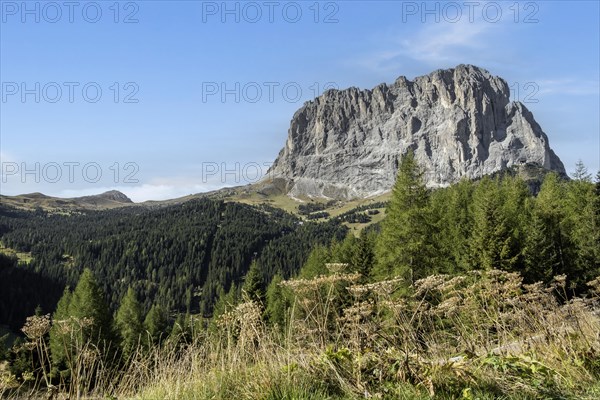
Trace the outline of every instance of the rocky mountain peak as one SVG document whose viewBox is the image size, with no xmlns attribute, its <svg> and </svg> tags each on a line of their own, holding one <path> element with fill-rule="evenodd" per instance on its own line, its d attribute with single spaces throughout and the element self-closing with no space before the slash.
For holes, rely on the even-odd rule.
<svg viewBox="0 0 600 400">
<path fill-rule="evenodd" d="M 102 198 L 106 200 L 110 200 L 123 203 L 133 203 L 131 199 L 123 193 L 117 190 L 111 190 L 98 195 L 97 196 L 97 197 Z"/>
<path fill-rule="evenodd" d="M 351 88 L 343 90 L 329 90 L 312 101 L 308 102 L 296 112 L 291 122 L 286 143 L 270 170 L 269 177 L 285 180 L 289 196 L 325 197 L 346 199 L 373 196 L 390 190 L 394 183 L 398 165 L 403 154 L 412 148 L 418 161 L 426 169 L 426 182 L 429 187 L 444 187 L 465 177 L 472 179 L 497 172 L 516 165 L 532 164 L 564 174 L 564 166 L 549 146 L 547 137 L 525 106 L 518 102 L 510 102 L 510 87 L 502 78 L 491 75 L 487 70 L 470 65 L 460 65 L 452 69 L 438 70 L 411 80 L 401 75 L 392 85 L 381 84 L 370 90 Z"/>
</svg>

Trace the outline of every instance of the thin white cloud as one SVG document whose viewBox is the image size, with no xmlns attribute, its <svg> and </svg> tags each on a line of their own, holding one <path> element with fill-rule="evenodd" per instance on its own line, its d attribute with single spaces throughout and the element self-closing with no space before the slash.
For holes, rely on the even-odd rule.
<svg viewBox="0 0 600 400">
<path fill-rule="evenodd" d="M 219 170 L 220 166 L 214 165 L 206 169 L 205 173 L 197 176 L 185 177 L 157 177 L 148 182 L 135 185 L 105 186 L 95 186 L 87 188 L 67 189 L 60 190 L 56 193 L 47 193 L 50 195 L 68 198 L 99 194 L 111 190 L 118 190 L 125 194 L 134 202 L 141 202 L 151 200 L 165 200 L 183 197 L 188 195 L 202 193 L 227 187 L 240 186 L 259 181 L 265 175 L 268 163 L 251 163 L 243 164 L 239 163 L 238 167 L 230 165 L 228 170 Z M 257 168 L 260 164 L 263 168 Z"/>
<path fill-rule="evenodd" d="M 491 24 L 483 22 L 476 22 L 470 23 L 466 22 L 439 24 L 426 26 L 423 30 L 419 32 L 412 38 L 405 39 L 400 42 L 401 46 L 401 54 L 415 60 L 432 64 L 459 63 L 464 59 L 464 55 L 476 50 L 480 50 L 484 48 L 482 41 L 484 35 L 489 29 Z"/>
<path fill-rule="evenodd" d="M 573 95 L 596 95 L 600 94 L 600 82 L 591 80 L 580 80 L 572 78 L 560 78 L 558 79 L 545 79 L 536 81 L 539 89 L 539 94 L 550 94 Z"/>
<path fill-rule="evenodd" d="M 438 68 L 443 65 L 464 63 L 466 60 L 472 63 L 477 63 L 477 58 L 483 58 L 483 52 L 490 41 L 489 34 L 496 25 L 483 21 L 470 22 L 465 20 L 454 23 L 423 24 L 421 28 L 411 32 L 394 32 L 379 40 L 387 43 L 384 49 L 370 53 L 358 59 L 358 64 L 362 67 L 381 74 L 397 73 L 405 65 L 410 65 L 416 62 L 425 64 Z"/>
</svg>

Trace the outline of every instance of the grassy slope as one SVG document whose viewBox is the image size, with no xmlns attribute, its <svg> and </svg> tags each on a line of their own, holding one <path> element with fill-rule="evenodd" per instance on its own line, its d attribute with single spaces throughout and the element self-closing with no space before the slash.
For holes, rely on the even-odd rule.
<svg viewBox="0 0 600 400">
<path fill-rule="evenodd" d="M 21 262 L 29 263 L 32 259 L 32 257 L 31 253 L 21 252 L 5 247 L 0 241 L 0 253 L 10 256 L 15 256 Z"/>
<path fill-rule="evenodd" d="M 293 318 L 284 335 L 261 321 L 261 307 L 255 303 L 244 303 L 219 319 L 218 330 L 197 339 L 178 357 L 163 349 L 153 358 L 159 362 L 153 368 L 141 362 L 126 374 L 121 388 L 137 399 L 344 399 L 374 398 L 381 399 L 600 399 L 600 336 L 600 318 L 591 301 L 579 299 L 563 304 L 557 302 L 553 293 L 564 291 L 559 281 L 549 287 L 538 285 L 522 285 L 519 275 L 498 271 L 490 271 L 452 279 L 446 276 L 432 276 L 416 283 L 415 291 L 409 298 L 399 299 L 384 290 L 390 283 L 353 286 L 363 294 L 341 310 L 325 307 L 337 294 L 329 289 L 330 285 L 357 285 L 343 275 L 289 283 L 288 287 L 303 300 L 296 302 L 299 313 Z M 145 382 L 135 381 L 140 364 L 148 375 Z M 363 317 L 356 319 L 347 317 L 359 314 Z"/>
</svg>

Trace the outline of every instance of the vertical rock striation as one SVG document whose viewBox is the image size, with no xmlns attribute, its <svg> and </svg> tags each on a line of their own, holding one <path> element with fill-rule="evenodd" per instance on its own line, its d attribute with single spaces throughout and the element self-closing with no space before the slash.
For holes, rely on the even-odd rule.
<svg viewBox="0 0 600 400">
<path fill-rule="evenodd" d="M 295 197 L 305 196 L 347 199 L 373 196 L 390 190 L 394 183 L 399 160 L 411 148 L 426 171 L 426 182 L 429 187 L 442 187 L 458 181 L 464 177 L 471 179 L 503 170 L 512 166 L 529 163 L 564 174 L 564 165 L 549 146 L 548 139 L 527 108 L 519 102 L 510 102 L 508 83 L 485 70 L 471 65 L 460 65 L 453 69 L 439 70 L 411 81 L 401 76 L 392 85 L 381 84 L 371 90 L 352 88 L 344 90 L 329 90 L 314 100 L 307 103 L 295 113 L 290 126 L 287 141 L 269 172 L 269 178 L 284 178 L 289 195 Z"/>
</svg>

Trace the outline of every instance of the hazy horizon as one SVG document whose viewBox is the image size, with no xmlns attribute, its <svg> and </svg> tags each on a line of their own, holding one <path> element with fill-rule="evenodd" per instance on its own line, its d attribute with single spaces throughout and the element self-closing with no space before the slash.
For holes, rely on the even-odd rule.
<svg viewBox="0 0 600 400">
<path fill-rule="evenodd" d="M 251 182 L 267 170 L 285 143 L 289 123 L 296 110 L 328 88 L 358 87 L 367 90 L 383 82 L 392 83 L 400 76 L 414 77 L 461 64 L 475 64 L 506 80 L 511 88 L 511 100 L 521 101 L 530 109 L 569 173 L 580 158 L 594 175 L 600 167 L 600 35 L 598 2 L 390 2 L 386 1 L 258 2 L 82 2 L 62 3 L 2 1 L 0 31 L 0 156 L 2 164 L 0 194 L 9 195 L 37 192 L 59 197 L 77 197 L 117 189 L 136 201 L 167 199 Z"/>
</svg>

